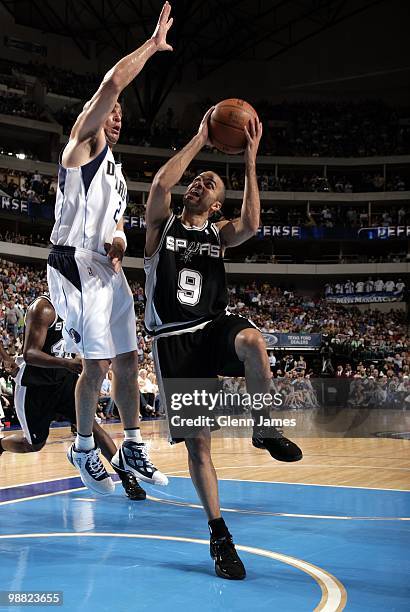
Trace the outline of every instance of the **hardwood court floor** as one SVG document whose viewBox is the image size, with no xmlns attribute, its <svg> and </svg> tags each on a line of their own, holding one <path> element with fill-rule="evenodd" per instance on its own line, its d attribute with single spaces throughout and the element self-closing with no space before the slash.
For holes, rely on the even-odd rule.
<svg viewBox="0 0 410 612">
<path fill-rule="evenodd" d="M 304 460 L 291 465 L 273 461 L 267 453 L 253 448 L 248 439 L 223 438 L 218 431 L 213 437 L 213 458 L 218 472 L 222 510 L 247 569 L 247 580 L 240 584 L 215 577 L 208 550 L 209 543 L 206 518 L 188 474 L 185 448 L 182 444 L 170 447 L 160 430 L 161 423 L 142 423 L 144 437 L 152 439 L 151 455 L 154 463 L 171 477 L 168 487 L 146 486 L 147 498 L 145 502 L 129 502 L 119 483 L 113 495 L 102 497 L 84 488 L 76 472 L 64 457 L 72 438 L 68 428 L 53 428 L 47 445 L 40 453 L 23 455 L 4 453 L 0 460 L 0 505 L 3 519 L 0 528 L 0 590 L 62 592 L 64 599 L 61 611 L 73 612 L 88 610 L 124 612 L 135 609 L 159 612 L 184 606 L 197 612 L 280 610 L 284 612 L 340 612 L 345 609 L 354 612 L 408 611 L 408 551 L 410 544 L 410 470 L 409 441 L 377 438 L 294 438 L 304 450 Z M 118 444 L 122 438 L 121 426 L 104 425 Z M 399 431 L 389 423 L 385 428 Z"/>
<path fill-rule="evenodd" d="M 212 448 L 213 459 L 219 477 L 235 479 L 375 488 L 410 490 L 410 446 L 408 440 L 375 438 L 294 438 L 303 449 L 304 457 L 300 462 L 288 464 L 275 461 L 264 451 L 253 448 L 249 440 L 244 438 L 223 438 L 216 433 L 213 437 Z M 65 452 L 72 440 L 69 428 L 52 428 L 47 445 L 39 453 L 22 455 L 4 453 L 0 460 L 0 486 L 5 487 L 31 482 L 76 475 L 76 470 L 66 461 Z M 152 440 L 151 457 L 156 466 L 169 475 L 188 475 L 186 452 L 184 444 L 170 446 L 165 438 L 159 435 L 159 424 L 155 422 L 142 422 L 143 438 Z M 118 445 L 122 439 L 122 430 L 119 424 L 103 425 Z"/>
</svg>

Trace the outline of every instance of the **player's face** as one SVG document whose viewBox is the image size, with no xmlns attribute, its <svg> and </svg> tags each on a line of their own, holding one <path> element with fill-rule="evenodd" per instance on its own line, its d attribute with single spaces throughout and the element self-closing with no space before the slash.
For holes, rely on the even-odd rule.
<svg viewBox="0 0 410 612">
<path fill-rule="evenodd" d="M 121 128 L 122 116 L 122 112 L 121 105 L 117 102 L 108 117 L 104 124 L 104 130 L 107 142 L 112 147 L 118 142 L 120 134 Z"/>
<path fill-rule="evenodd" d="M 188 187 L 183 198 L 185 207 L 190 211 L 200 213 L 209 211 L 212 206 L 217 202 L 221 191 L 223 188 L 223 181 L 217 174 L 209 170 L 208 172 L 204 172 L 197 176 Z"/>
</svg>

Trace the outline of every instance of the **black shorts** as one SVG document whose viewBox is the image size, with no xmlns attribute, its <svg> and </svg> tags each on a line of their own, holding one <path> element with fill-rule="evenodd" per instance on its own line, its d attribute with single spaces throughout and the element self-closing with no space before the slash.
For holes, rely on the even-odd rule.
<svg viewBox="0 0 410 612">
<path fill-rule="evenodd" d="M 75 374 L 68 373 L 66 377 L 57 385 L 33 386 L 35 385 L 26 386 L 16 385 L 15 394 L 15 404 L 16 412 L 25 436 L 30 444 L 39 444 L 43 443 L 48 439 L 50 424 L 59 415 L 64 416 L 70 423 L 75 423 L 76 419 L 75 408 L 75 387 L 79 377 Z"/>
<path fill-rule="evenodd" d="M 230 376 L 244 376 L 244 371 L 243 363 L 237 357 L 234 344 L 236 335 L 242 330 L 257 327 L 246 318 L 236 315 L 230 315 L 222 314 L 203 328 L 197 331 L 161 337 L 154 339 L 158 374 L 162 378 L 214 378 L 219 375 Z"/>
<path fill-rule="evenodd" d="M 235 349 L 235 338 L 239 332 L 245 329 L 253 329 L 257 327 L 247 319 L 238 315 L 228 315 L 224 313 L 198 331 L 154 338 L 153 349 L 158 382 L 161 393 L 161 398 L 167 409 L 167 399 L 166 379 L 215 379 L 219 376 L 244 376 L 244 366 L 237 356 Z M 174 437 L 171 428 L 171 437 L 175 443 L 184 439 Z M 169 410 L 165 410 L 169 417 Z M 216 427 L 210 429 L 219 429 Z"/>
</svg>

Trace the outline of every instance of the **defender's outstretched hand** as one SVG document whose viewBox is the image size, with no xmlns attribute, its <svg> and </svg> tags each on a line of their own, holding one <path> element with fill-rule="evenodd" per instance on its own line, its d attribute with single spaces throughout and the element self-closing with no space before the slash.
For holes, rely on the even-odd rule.
<svg viewBox="0 0 410 612">
<path fill-rule="evenodd" d="M 255 162 L 259 145 L 262 135 L 262 124 L 257 117 L 249 121 L 248 128 L 246 125 L 244 129 L 247 141 L 247 145 L 245 151 L 245 162 Z"/>
<path fill-rule="evenodd" d="M 155 43 L 157 51 L 173 51 L 173 47 L 167 43 L 166 38 L 168 32 L 171 27 L 173 22 L 173 17 L 170 18 L 171 6 L 167 0 L 163 6 L 157 25 L 153 34 L 151 38 Z"/>
</svg>

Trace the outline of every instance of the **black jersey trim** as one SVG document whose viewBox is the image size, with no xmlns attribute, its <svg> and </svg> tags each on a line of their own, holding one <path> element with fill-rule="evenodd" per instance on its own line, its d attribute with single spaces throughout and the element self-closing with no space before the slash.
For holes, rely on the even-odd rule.
<svg viewBox="0 0 410 612">
<path fill-rule="evenodd" d="M 64 194 L 65 185 L 67 174 L 67 169 L 65 168 L 60 164 L 59 163 L 58 176 L 58 186 L 62 194 L 63 196 Z"/>
<path fill-rule="evenodd" d="M 80 167 L 86 195 L 92 182 L 108 150 L 108 144 L 107 142 L 103 149 L 94 159 Z"/>
</svg>

